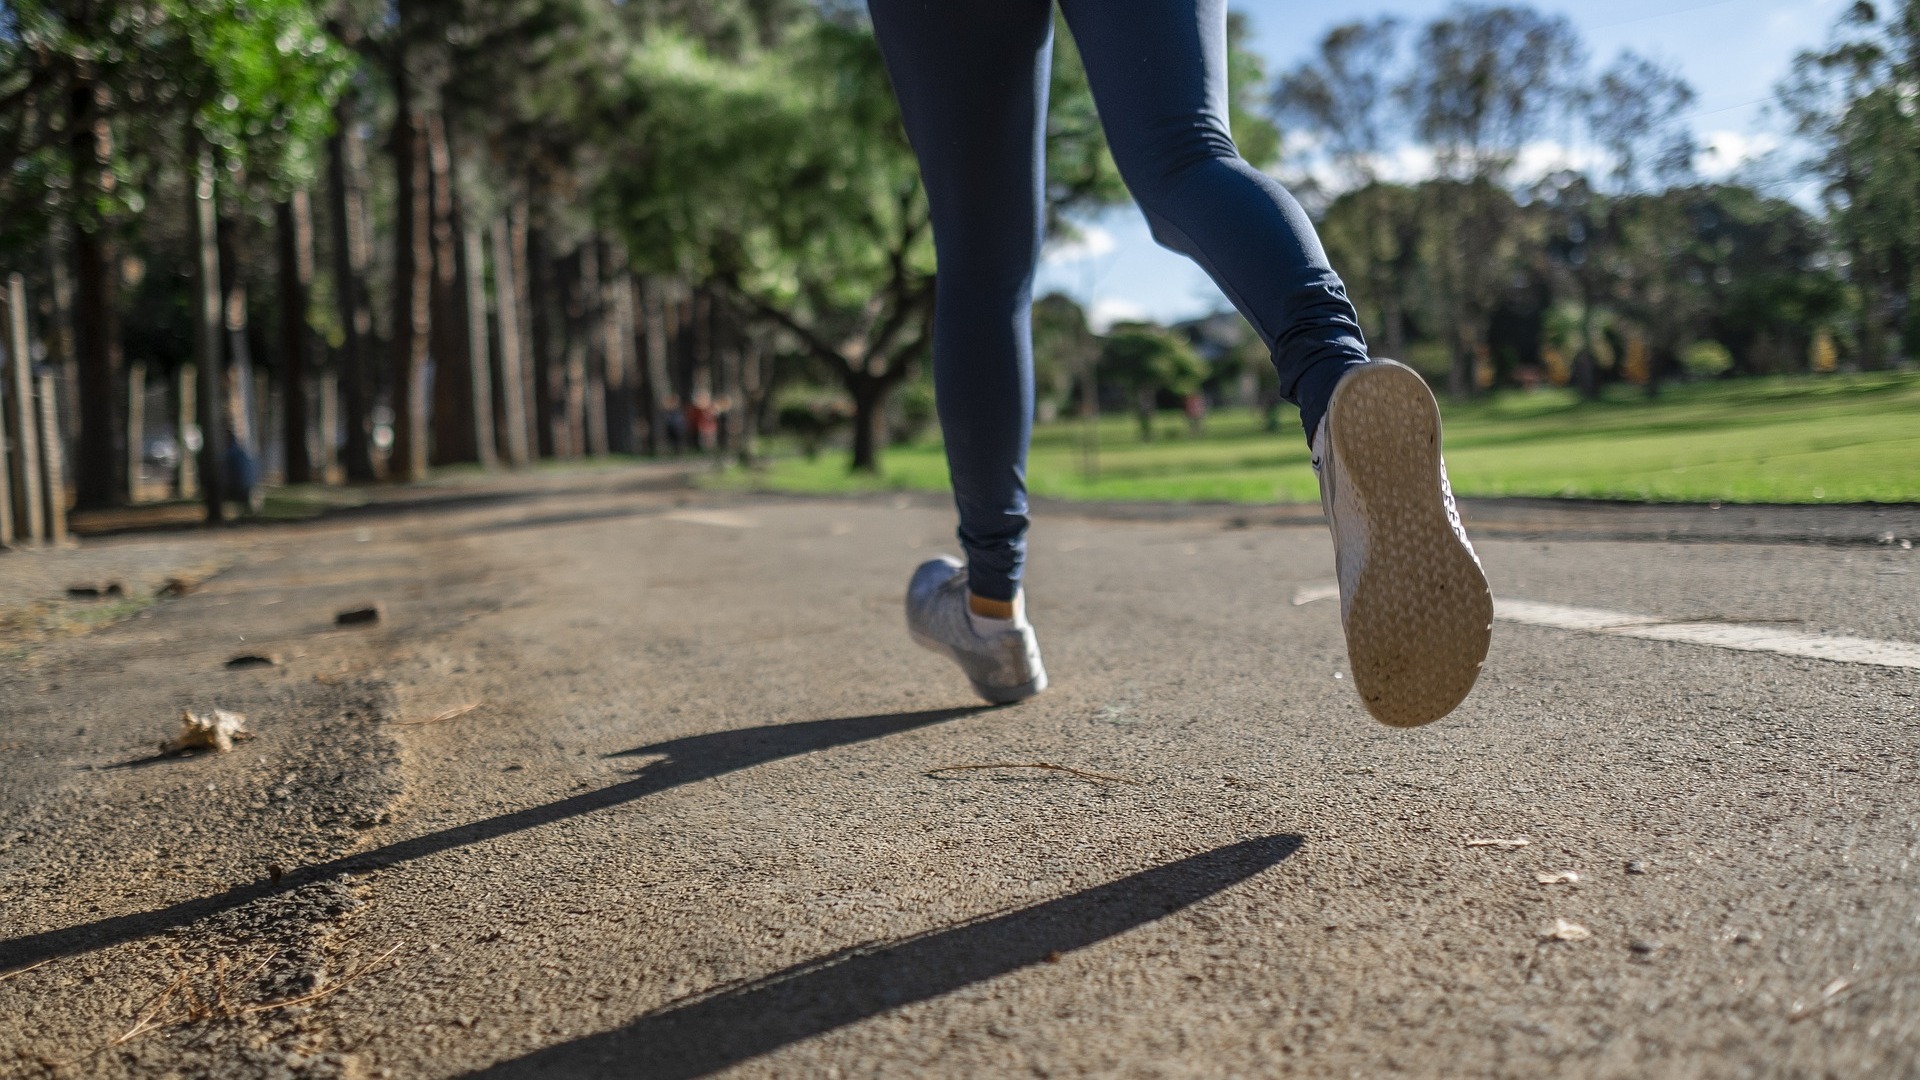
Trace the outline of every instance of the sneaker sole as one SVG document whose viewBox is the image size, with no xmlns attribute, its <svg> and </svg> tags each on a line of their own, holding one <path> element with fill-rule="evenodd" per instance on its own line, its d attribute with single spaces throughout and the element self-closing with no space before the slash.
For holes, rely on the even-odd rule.
<svg viewBox="0 0 1920 1080">
<path fill-rule="evenodd" d="M 1444 717 L 1466 697 L 1476 681 L 1491 643 L 1492 596 L 1480 565 L 1452 528 L 1440 489 L 1441 431 L 1437 402 L 1421 377 L 1402 365 L 1382 363 L 1359 368 L 1341 381 L 1329 405 L 1332 451 L 1368 528 L 1366 561 L 1347 608 L 1345 627 L 1354 684 L 1370 714 L 1396 728 L 1418 726 Z"/>
<path fill-rule="evenodd" d="M 1036 695 L 1047 687 L 1047 677 L 1043 672 L 1035 678 L 1012 687 L 999 687 L 985 686 L 969 677 L 969 682 L 977 694 L 989 703 L 999 705 L 1016 703 Z M 959 663 L 959 659 L 952 648 L 936 639 L 909 628 L 909 635 L 914 642 L 922 647 Z"/>
</svg>

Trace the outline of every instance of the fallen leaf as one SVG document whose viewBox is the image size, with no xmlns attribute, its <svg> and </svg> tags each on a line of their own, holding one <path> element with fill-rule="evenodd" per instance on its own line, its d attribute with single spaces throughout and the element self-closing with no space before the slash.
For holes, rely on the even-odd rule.
<svg viewBox="0 0 1920 1080">
<path fill-rule="evenodd" d="M 1552 926 L 1541 929 L 1540 935 L 1543 939 L 1573 942 L 1588 940 L 1592 935 L 1589 929 L 1581 925 L 1562 918 L 1556 918 Z"/>
<path fill-rule="evenodd" d="M 205 716 L 183 710 L 181 729 L 177 735 L 161 744 L 160 751 L 165 754 L 197 749 L 211 749 L 217 752 L 229 752 L 235 741 L 243 741 L 254 737 L 245 727 L 246 716 L 216 708 Z"/>
<path fill-rule="evenodd" d="M 482 703 L 474 702 L 446 709 L 428 718 L 419 720 L 398 722 L 397 726 L 421 726 L 444 722 L 462 716 L 479 708 Z"/>
</svg>

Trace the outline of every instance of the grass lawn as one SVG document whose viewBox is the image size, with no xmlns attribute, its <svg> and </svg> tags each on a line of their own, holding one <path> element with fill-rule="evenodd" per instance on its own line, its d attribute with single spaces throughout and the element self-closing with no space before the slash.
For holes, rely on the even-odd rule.
<svg viewBox="0 0 1920 1080">
<path fill-rule="evenodd" d="M 1582 403 L 1566 391 L 1507 392 L 1465 405 L 1444 405 L 1448 467 L 1456 493 L 1469 496 L 1551 496 L 1653 501 L 1814 502 L 1920 502 L 1920 373 L 1904 372 L 1726 381 L 1671 387 L 1653 402 L 1629 388 L 1617 388 L 1601 401 Z M 1295 413 L 1286 409 L 1279 433 L 1265 432 L 1258 416 L 1236 409 L 1211 415 L 1201 436 L 1189 435 L 1183 418 L 1170 412 L 1159 419 L 1155 442 L 1140 443 L 1133 418 L 1113 415 L 1095 425 L 1065 420 L 1035 430 L 1028 479 L 1033 494 L 1081 500 L 1317 502 L 1318 490 Z M 825 451 L 813 462 L 791 454 L 751 470 L 736 469 L 708 480 L 716 488 L 830 493 L 881 490 L 946 490 L 948 474 L 938 436 L 885 451 L 880 476 L 850 476 L 844 450 Z"/>
</svg>

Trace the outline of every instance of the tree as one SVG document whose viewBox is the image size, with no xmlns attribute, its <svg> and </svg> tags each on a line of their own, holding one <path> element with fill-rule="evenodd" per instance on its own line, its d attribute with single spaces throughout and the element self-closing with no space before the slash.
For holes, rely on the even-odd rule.
<svg viewBox="0 0 1920 1080">
<path fill-rule="evenodd" d="M 1564 17 L 1547 16 L 1528 8 L 1468 4 L 1426 25 L 1419 38 L 1411 73 L 1396 91 L 1414 115 L 1414 131 L 1434 150 L 1437 206 L 1450 235 L 1431 252 L 1446 300 L 1452 357 L 1448 388 L 1455 397 L 1469 396 L 1476 384 L 1477 367 L 1487 353 L 1487 324 L 1501 287 L 1513 200 L 1503 187 L 1522 151 L 1573 99 L 1583 54 L 1576 32 Z"/>
<path fill-rule="evenodd" d="M 1622 52 L 1585 92 L 1585 117 L 1590 131 L 1609 158 L 1609 177 L 1618 191 L 1638 190 L 1643 179 L 1667 186 L 1690 175 L 1697 146 L 1683 117 L 1697 96 L 1683 77 L 1629 50 Z"/>
<path fill-rule="evenodd" d="M 1092 403 L 1086 385 L 1090 380 L 1100 352 L 1099 340 L 1088 326 L 1084 311 L 1078 303 L 1063 293 L 1053 292 L 1039 298 L 1033 303 L 1031 321 L 1034 374 L 1037 400 L 1062 401 L 1078 382 L 1083 388 L 1082 405 Z"/>
<path fill-rule="evenodd" d="M 1134 401 L 1142 442 L 1153 438 L 1152 422 L 1157 396 L 1162 392 L 1182 396 L 1195 392 L 1208 375 L 1207 365 L 1185 339 L 1162 328 L 1148 324 L 1122 323 L 1113 328 L 1102 343 L 1099 368 L 1102 379 L 1127 390 Z"/>
<path fill-rule="evenodd" d="M 1777 94 L 1798 133 L 1815 147 L 1804 168 L 1819 181 L 1837 243 L 1847 256 L 1847 274 L 1856 295 L 1858 352 L 1861 365 L 1874 368 L 1888 362 L 1893 351 L 1889 341 L 1899 334 L 1905 351 L 1920 349 L 1920 305 L 1913 304 L 1916 268 L 1920 266 L 1920 126 L 1914 119 L 1913 87 L 1920 78 L 1920 0 L 1893 0 L 1885 17 L 1869 0 L 1858 0 L 1842 15 L 1828 48 L 1800 53 Z"/>
</svg>

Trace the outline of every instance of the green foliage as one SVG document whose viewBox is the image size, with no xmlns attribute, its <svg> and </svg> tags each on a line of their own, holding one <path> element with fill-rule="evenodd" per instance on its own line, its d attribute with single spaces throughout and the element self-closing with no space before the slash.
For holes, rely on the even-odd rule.
<svg viewBox="0 0 1920 1080">
<path fill-rule="evenodd" d="M 1729 371 L 1733 365 L 1732 355 L 1725 346 L 1716 341 L 1706 340 L 1696 342 L 1687 347 L 1682 357 L 1683 368 L 1690 375 L 1702 378 L 1716 377 Z"/>
<path fill-rule="evenodd" d="M 1087 324 L 1084 312 L 1079 304 L 1066 295 L 1056 292 L 1037 299 L 1032 308 L 1032 334 L 1036 397 L 1060 399 L 1069 391 L 1075 380 L 1087 374 L 1097 360 L 1100 352 L 1100 343 Z"/>
<path fill-rule="evenodd" d="M 652 270 L 727 281 L 749 295 L 845 334 L 857 326 L 870 302 L 900 276 L 917 288 L 932 279 L 933 255 L 924 200 L 877 49 L 867 33 L 821 22 L 795 37 L 786 48 L 738 61 L 722 60 L 688 39 L 663 36 L 631 58 L 626 75 L 628 97 L 640 111 L 635 136 L 615 169 L 610 191 L 632 251 Z"/>
<path fill-rule="evenodd" d="M 1098 372 L 1103 382 L 1125 388 L 1135 399 L 1140 436 L 1143 441 L 1152 438 L 1151 422 L 1155 396 L 1161 392 L 1184 396 L 1197 391 L 1209 373 L 1205 362 L 1185 339 L 1162 328 L 1145 324 L 1123 323 L 1113 328 L 1102 344 Z"/>
<path fill-rule="evenodd" d="M 163 0 L 159 7 L 180 36 L 188 62 L 175 73 L 182 98 L 201 139 L 218 151 L 232 167 L 271 184 L 278 193 L 313 183 L 318 167 L 320 143 L 332 127 L 332 105 L 350 74 L 349 57 L 319 26 L 309 0 Z"/>
<path fill-rule="evenodd" d="M 1915 119 L 1913 88 L 1920 75 L 1920 0 L 1893 0 L 1884 18 L 1872 3 L 1855 3 L 1842 15 L 1829 48 L 1801 53 L 1778 94 L 1797 131 L 1816 148 L 1808 168 L 1820 178 L 1835 239 L 1849 259 L 1848 276 L 1855 290 L 1861 360 L 1870 367 L 1883 363 L 1891 353 L 1890 338 L 1904 330 L 1908 349 L 1920 345 L 1920 324 L 1897 325 L 1900 310 L 1914 308 L 1920 253 L 1920 122 Z"/>
</svg>

